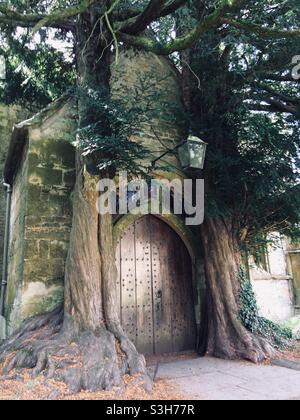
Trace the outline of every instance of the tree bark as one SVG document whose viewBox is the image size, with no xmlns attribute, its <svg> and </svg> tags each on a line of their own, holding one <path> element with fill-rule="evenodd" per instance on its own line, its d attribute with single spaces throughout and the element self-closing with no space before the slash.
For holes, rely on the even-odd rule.
<svg viewBox="0 0 300 420">
<path fill-rule="evenodd" d="M 137 352 L 136 348 L 123 331 L 117 311 L 116 298 L 116 281 L 115 252 L 112 231 L 112 216 L 108 214 L 103 216 L 98 214 L 96 204 L 98 198 L 97 185 L 99 178 L 90 176 L 82 168 L 78 173 L 73 199 L 73 220 L 69 253 L 66 265 L 64 310 L 58 308 L 52 313 L 30 319 L 6 342 L 0 348 L 0 360 L 3 364 L 2 374 L 6 375 L 15 368 L 30 368 L 34 377 L 44 371 L 47 377 L 65 381 L 74 393 L 82 389 L 88 390 L 109 389 L 114 386 L 122 386 L 122 376 L 127 373 L 136 376 L 139 384 L 149 391 L 152 389 L 152 382 L 147 374 L 145 358 Z"/>
<path fill-rule="evenodd" d="M 117 271 L 115 264 L 115 249 L 113 239 L 113 229 L 112 218 L 111 214 L 99 215 L 96 207 L 96 203 L 99 196 L 97 192 L 97 183 L 99 178 L 93 177 L 82 170 L 78 173 L 74 196 L 74 212 L 69 254 L 66 266 L 65 318 L 63 328 L 64 332 L 75 334 L 75 339 L 80 342 L 85 351 L 83 363 L 84 373 L 80 373 L 81 386 L 85 389 L 105 389 L 121 384 L 121 375 L 127 373 L 140 376 L 141 382 L 147 389 L 151 389 L 151 382 L 146 371 L 146 365 L 144 357 L 139 354 L 122 329 L 117 309 L 116 289 Z"/>
<path fill-rule="evenodd" d="M 200 348 L 204 342 L 207 355 L 225 359 L 245 359 L 257 363 L 273 356 L 275 351 L 266 340 L 251 333 L 243 326 L 239 316 L 239 309 L 240 286 L 239 275 L 241 264 L 241 257 L 239 247 L 239 238 L 233 227 L 232 220 L 217 218 L 207 218 L 201 228 L 201 234 L 204 252 L 207 289 L 206 315 L 202 331 L 204 335 L 200 340 Z"/>
<path fill-rule="evenodd" d="M 34 376 L 44 372 L 48 376 L 63 380 L 69 385 L 72 391 L 106 389 L 122 385 L 122 376 L 127 373 L 136 376 L 140 384 L 149 392 L 152 387 L 152 381 L 147 373 L 145 358 L 138 353 L 134 345 L 123 331 L 117 311 L 116 287 L 117 271 L 115 264 L 115 249 L 113 239 L 113 231 L 112 216 L 108 214 L 103 216 L 98 214 L 96 205 L 99 194 L 97 190 L 98 177 L 91 176 L 86 172 L 80 147 L 77 152 L 77 178 L 73 196 L 73 217 L 69 251 L 66 266 L 64 311 L 57 310 L 50 314 L 34 318 L 26 322 L 18 332 L 0 348 L 0 359 L 4 364 L 3 373 L 8 374 L 13 368 L 32 368 Z M 101 129 L 104 137 L 110 134 L 111 129 L 106 118 L 88 109 L 86 93 L 89 89 L 96 90 L 106 96 L 110 91 L 110 73 L 111 51 L 104 37 L 99 32 L 99 22 L 91 9 L 87 15 L 81 15 L 77 33 L 77 58 L 79 93 L 78 107 L 79 113 L 79 128 L 83 128 L 97 122 Z M 115 174 L 103 174 L 105 178 Z M 106 29 L 101 26 L 100 31 Z"/>
</svg>

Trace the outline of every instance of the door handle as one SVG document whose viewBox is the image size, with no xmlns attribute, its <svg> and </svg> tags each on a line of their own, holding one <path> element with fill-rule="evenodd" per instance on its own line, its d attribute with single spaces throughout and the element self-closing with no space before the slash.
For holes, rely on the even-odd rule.
<svg viewBox="0 0 300 420">
<path fill-rule="evenodd" d="M 156 298 L 160 300 L 162 299 L 162 291 L 160 290 L 159 289 L 156 293 Z"/>
<path fill-rule="evenodd" d="M 160 324 L 162 316 L 162 292 L 163 291 L 159 290 L 155 293 L 155 301 L 156 312 L 157 320 L 158 324 Z"/>
</svg>

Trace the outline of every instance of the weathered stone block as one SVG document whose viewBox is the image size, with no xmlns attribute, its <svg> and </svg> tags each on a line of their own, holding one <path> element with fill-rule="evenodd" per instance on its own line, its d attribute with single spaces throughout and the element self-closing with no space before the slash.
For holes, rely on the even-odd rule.
<svg viewBox="0 0 300 420">
<path fill-rule="evenodd" d="M 28 186 L 27 197 L 27 201 L 28 201 L 36 205 L 40 200 L 41 191 L 41 187 L 37 185 L 30 185 Z"/>
<path fill-rule="evenodd" d="M 49 259 L 50 245 L 48 241 L 46 240 L 40 240 L 38 244 L 38 246 L 39 254 L 38 254 L 41 259 Z"/>
<path fill-rule="evenodd" d="M 28 240 L 26 241 L 25 250 L 25 254 L 24 256 L 25 260 L 33 259 L 38 258 L 39 255 L 38 242 L 34 240 Z"/>
<path fill-rule="evenodd" d="M 75 170 L 71 170 L 63 173 L 63 181 L 64 185 L 72 187 L 74 186 L 76 178 L 76 172 Z"/>
<path fill-rule="evenodd" d="M 44 186 L 53 185 L 61 185 L 62 181 L 62 172 L 63 171 L 50 168 L 47 168 L 37 167 L 33 169 L 29 168 L 29 182 L 33 183 L 31 179 L 38 179 L 41 186 L 42 185 L 46 185 Z"/>
<path fill-rule="evenodd" d="M 28 283 L 38 281 L 42 281 L 47 275 L 47 264 L 44 259 L 42 259 L 38 257 L 38 258 L 33 259 L 25 261 L 24 276 L 24 283 Z"/>
<path fill-rule="evenodd" d="M 33 168 L 38 166 L 40 162 L 40 155 L 37 153 L 35 153 L 29 152 L 29 156 L 28 160 L 29 166 Z"/>
<path fill-rule="evenodd" d="M 58 285 L 54 285 L 47 287 L 43 281 L 39 282 L 29 283 L 26 287 L 23 292 L 22 299 L 22 304 L 21 319 L 26 319 L 29 317 L 50 311 L 62 304 L 63 300 L 64 289 L 62 284 Z"/>
<path fill-rule="evenodd" d="M 63 260 L 63 262 L 66 258 L 68 250 L 68 244 L 67 242 L 59 241 L 51 241 L 50 246 L 50 258 L 54 258 L 55 259 L 59 258 Z"/>
<path fill-rule="evenodd" d="M 27 226 L 26 232 L 26 237 L 32 239 L 39 239 L 60 240 L 69 240 L 70 228 L 71 227 L 65 226 L 60 227 L 58 226 L 54 226 L 52 227 L 48 225 L 49 226 L 35 227 L 33 226 L 29 227 Z"/>
<path fill-rule="evenodd" d="M 52 283 L 62 282 L 64 278 L 65 260 L 64 258 L 54 258 L 50 260 L 49 261 L 47 267 L 47 284 Z"/>
<path fill-rule="evenodd" d="M 35 152 L 38 152 L 40 157 L 39 159 L 39 163 L 46 166 L 57 164 L 62 167 L 69 168 L 75 168 L 75 149 L 70 142 L 62 139 L 54 141 L 55 140 L 48 140 L 44 139 L 44 140 L 35 143 Z"/>
<path fill-rule="evenodd" d="M 6 339 L 6 319 L 2 316 L 0 314 L 0 342 Z"/>
<path fill-rule="evenodd" d="M 34 226 L 34 220 L 40 219 L 38 226 L 43 218 L 47 218 L 44 220 L 54 221 L 58 217 L 63 217 L 70 214 L 70 201 L 63 195 L 59 195 L 49 193 L 51 192 L 42 191 L 41 187 L 31 185 L 29 189 L 28 196 L 27 204 L 26 215 L 31 218 L 29 222 L 29 226 Z"/>
<path fill-rule="evenodd" d="M 300 307 L 300 287 L 296 287 L 298 286 L 294 287 L 295 299 L 295 303 L 297 307 Z"/>
</svg>

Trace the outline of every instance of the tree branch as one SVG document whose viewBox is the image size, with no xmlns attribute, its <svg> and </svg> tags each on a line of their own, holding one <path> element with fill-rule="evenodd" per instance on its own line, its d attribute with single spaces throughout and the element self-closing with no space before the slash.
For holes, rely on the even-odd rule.
<svg viewBox="0 0 300 420">
<path fill-rule="evenodd" d="M 292 97 L 285 94 L 276 90 L 270 86 L 264 83 L 255 83 L 257 87 L 269 93 L 273 96 L 275 96 L 279 98 L 281 100 L 285 102 L 296 104 L 300 104 L 300 98 Z"/>
<path fill-rule="evenodd" d="M 253 111 L 256 111 L 274 113 L 288 113 L 297 116 L 299 116 L 299 109 L 296 107 L 291 105 L 285 104 L 282 102 L 277 100 L 269 99 L 264 102 L 268 102 L 270 103 L 266 105 L 264 104 L 252 104 L 248 107 Z"/>
<path fill-rule="evenodd" d="M 186 35 L 175 39 L 167 43 L 160 43 L 147 37 L 132 36 L 119 30 L 119 39 L 129 45 L 142 48 L 160 55 L 168 55 L 177 51 L 182 51 L 190 47 L 198 41 L 206 32 L 212 28 L 218 27 L 222 23 L 222 19 L 226 13 L 238 10 L 240 10 L 245 0 L 223 0 L 220 6 L 212 13 L 201 20 L 197 26 Z"/>
<path fill-rule="evenodd" d="M 270 80 L 281 82 L 285 82 L 300 83 L 300 80 L 296 80 L 290 75 L 285 75 L 285 76 L 269 73 L 261 72 L 260 75 L 262 77 L 265 79 Z"/>
<path fill-rule="evenodd" d="M 18 27 L 23 28 L 34 28 L 36 24 L 37 24 L 41 21 L 39 20 L 33 21 L 35 20 L 24 22 L 23 20 L 21 21 L 8 19 L 1 16 L 0 17 L 0 28 L 5 26 L 6 27 L 14 28 Z M 74 28 L 74 24 L 72 21 L 68 20 L 63 20 L 65 21 L 55 23 L 55 22 L 50 23 L 52 24 L 46 24 L 42 26 L 58 29 L 62 29 L 68 31 L 72 31 Z"/>
<path fill-rule="evenodd" d="M 238 21 L 226 18 L 222 18 L 222 23 L 235 27 L 242 30 L 254 33 L 264 38 L 279 39 L 292 38 L 296 38 L 300 37 L 300 30 L 290 30 L 292 31 L 276 29 L 264 27 L 257 24 L 254 24 L 250 22 Z"/>
<path fill-rule="evenodd" d="M 249 108 L 251 111 L 264 112 L 274 113 L 275 112 L 282 112 L 277 109 L 272 107 L 273 106 L 268 105 L 258 104 L 251 104 Z"/>
<path fill-rule="evenodd" d="M 173 13 L 187 3 L 188 0 L 174 0 L 169 3 L 169 4 L 165 6 L 161 13 L 160 17 L 164 17 L 169 15 L 169 14 Z"/>
<path fill-rule="evenodd" d="M 125 31 L 124 29 L 126 25 L 129 25 L 134 22 L 133 18 L 137 18 L 142 12 L 142 10 L 141 9 L 132 7 L 125 10 L 114 11 L 112 14 L 112 17 L 115 22 L 123 22 L 122 31 L 126 32 Z M 168 16 L 168 15 L 173 13 L 185 4 L 186 4 L 188 0 L 174 0 L 168 3 L 161 11 L 159 17 L 163 17 Z"/>
<path fill-rule="evenodd" d="M 269 99 L 268 101 L 270 104 L 271 105 L 279 110 L 279 111 L 287 113 L 290 113 L 297 116 L 298 114 L 299 116 L 299 105 L 298 107 L 292 104 L 288 103 L 283 103 L 282 101 L 278 100 L 271 98 L 273 99 Z"/>
<path fill-rule="evenodd" d="M 0 3 L 0 20 L 5 22 L 6 23 L 10 23 L 16 26 L 14 21 L 22 23 L 25 26 L 27 23 L 30 27 L 31 26 L 39 21 L 45 17 L 45 15 L 37 14 L 25 14 L 19 13 L 12 9 L 7 5 L 4 3 Z"/>
<path fill-rule="evenodd" d="M 127 22 L 122 26 L 121 30 L 128 34 L 135 34 L 143 32 L 148 26 L 152 22 L 160 17 L 160 14 L 164 7 L 167 0 L 150 0 L 149 4 L 145 9 L 138 17 L 133 19 L 131 22 Z"/>
<path fill-rule="evenodd" d="M 66 21 L 70 18 L 82 13 L 88 9 L 91 5 L 98 0 L 83 0 L 78 4 L 65 9 L 57 9 L 52 12 L 48 14 L 26 14 L 20 13 L 12 9 L 4 3 L 0 3 L 0 24 L 5 25 L 16 27 L 18 26 L 23 27 L 33 27 L 34 31 L 37 31 L 43 27 L 63 27 L 66 25 Z M 67 22 L 68 26 L 71 22 Z M 62 23 L 62 25 L 58 24 Z"/>
</svg>

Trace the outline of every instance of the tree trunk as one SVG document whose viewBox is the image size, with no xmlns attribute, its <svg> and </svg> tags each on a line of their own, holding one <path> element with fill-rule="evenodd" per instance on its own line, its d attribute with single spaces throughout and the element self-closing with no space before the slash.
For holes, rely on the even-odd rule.
<svg viewBox="0 0 300 420">
<path fill-rule="evenodd" d="M 127 373 L 136 376 L 141 386 L 150 392 L 152 384 L 146 370 L 145 358 L 138 353 L 132 342 L 128 339 L 121 326 L 116 306 L 116 281 L 115 252 L 112 231 L 112 215 L 99 216 L 95 205 L 98 198 L 97 187 L 98 178 L 90 176 L 82 168 L 78 174 L 73 199 L 73 221 L 70 242 L 70 249 L 66 265 L 64 310 L 56 310 L 52 313 L 36 317 L 26 321 L 16 333 L 0 347 L 0 360 L 4 365 L 3 374 L 7 374 L 15 368 L 31 368 L 34 377 L 44 371 L 47 377 L 65 381 L 74 392 L 84 389 L 91 390 L 106 389 L 122 385 L 122 376 Z"/>
<path fill-rule="evenodd" d="M 207 218 L 201 228 L 201 235 L 203 243 L 207 286 L 206 319 L 205 318 L 206 326 L 203 327 L 206 337 L 202 336 L 200 345 L 205 344 L 205 349 L 208 355 L 226 359 L 245 359 L 256 363 L 261 361 L 274 355 L 274 351 L 267 341 L 260 337 L 251 334 L 242 324 L 239 315 L 239 306 L 240 288 L 239 273 L 241 265 L 241 257 L 239 247 L 239 239 L 233 228 L 233 224 L 231 220 L 219 218 Z"/>
<path fill-rule="evenodd" d="M 66 280 L 64 332 L 75 334 L 74 338 L 80 342 L 84 350 L 82 354 L 84 372 L 79 372 L 80 383 L 78 388 L 91 389 L 104 389 L 120 385 L 122 374 L 140 375 L 142 383 L 147 389 L 151 388 L 150 379 L 146 372 L 146 365 L 144 357 L 139 354 L 122 329 L 117 310 L 116 288 L 117 272 L 115 265 L 115 249 L 113 241 L 112 215 L 98 215 L 96 204 L 98 198 L 97 187 L 98 178 L 91 176 L 82 170 L 78 173 L 74 196 L 74 212 L 69 254 L 66 266 Z"/>
<path fill-rule="evenodd" d="M 147 374 L 145 358 L 137 352 L 136 348 L 123 331 L 117 311 L 116 287 L 117 271 L 115 264 L 115 249 L 113 241 L 113 233 L 112 216 L 108 214 L 103 216 L 98 214 L 96 204 L 98 198 L 97 185 L 99 178 L 89 175 L 85 170 L 80 147 L 77 152 L 77 178 L 73 198 L 73 218 L 69 252 L 66 264 L 65 281 L 65 294 L 64 311 L 59 310 L 27 321 L 18 332 L 0 348 L 0 358 L 4 363 L 4 374 L 15 368 L 32 368 L 35 376 L 45 371 L 48 377 L 53 377 L 64 380 L 73 391 L 105 389 L 121 385 L 123 374 L 136 375 L 139 382 L 147 390 L 151 390 L 152 382 Z M 78 24 L 77 39 L 77 57 L 79 93 L 78 107 L 79 111 L 79 129 L 94 123 L 98 124 L 104 138 L 111 134 L 111 128 L 103 116 L 88 108 L 86 92 L 90 89 L 109 95 L 111 51 L 107 44 L 107 38 L 99 33 L 99 23 L 92 10 L 86 15 L 82 15 Z M 106 177 L 114 175 L 103 174 Z"/>
</svg>

